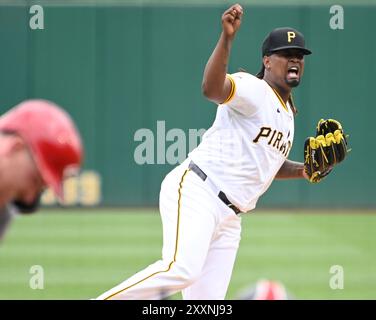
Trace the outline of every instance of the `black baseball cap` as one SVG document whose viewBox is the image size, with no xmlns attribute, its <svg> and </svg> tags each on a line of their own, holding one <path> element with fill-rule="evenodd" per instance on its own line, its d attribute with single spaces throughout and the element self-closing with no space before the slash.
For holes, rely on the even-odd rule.
<svg viewBox="0 0 376 320">
<path fill-rule="evenodd" d="M 304 55 L 308 55 L 312 53 L 310 50 L 305 47 L 305 42 L 303 34 L 293 28 L 289 27 L 284 27 L 282 28 L 277 28 L 270 32 L 264 40 L 262 47 L 262 56 L 267 56 L 277 51 L 288 49 L 299 49 Z"/>
<path fill-rule="evenodd" d="M 284 27 L 282 28 L 277 28 L 270 32 L 264 40 L 262 47 L 262 57 L 270 55 L 278 51 L 289 49 L 297 49 L 301 51 L 305 55 L 309 55 L 313 52 L 305 47 L 305 42 L 303 34 L 293 28 L 289 27 Z M 264 77 L 265 68 L 262 62 L 261 70 L 255 76 L 261 79 Z"/>
</svg>

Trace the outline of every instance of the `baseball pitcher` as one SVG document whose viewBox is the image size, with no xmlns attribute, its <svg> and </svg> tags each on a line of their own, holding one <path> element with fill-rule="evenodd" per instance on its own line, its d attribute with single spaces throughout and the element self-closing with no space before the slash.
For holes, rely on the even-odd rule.
<svg viewBox="0 0 376 320">
<path fill-rule="evenodd" d="M 184 299 L 225 299 L 241 236 L 241 218 L 243 214 L 255 208 L 258 199 L 267 190 L 274 179 L 305 179 L 317 183 L 330 172 L 335 164 L 342 161 L 347 151 L 347 143 L 339 122 L 332 120 L 323 120 L 319 123 L 316 136 L 307 139 L 304 151 L 305 164 L 288 160 L 294 137 L 294 117 L 297 111 L 291 96 L 292 89 L 298 86 L 304 74 L 304 58 L 312 53 L 305 45 L 304 36 L 298 31 L 289 27 L 275 29 L 266 37 L 261 48 L 262 58 L 262 68 L 257 76 L 244 72 L 229 74 L 227 68 L 232 44 L 241 25 L 244 10 L 236 3 L 222 14 L 222 31 L 217 44 L 205 67 L 202 85 L 203 93 L 208 99 L 218 105 L 214 123 L 204 136 L 201 144 L 191 152 L 186 160 L 167 175 L 161 185 L 160 198 L 160 210 L 163 226 L 163 250 L 161 259 L 98 297 L 98 299 L 156 299 L 181 291 Z"/>
</svg>

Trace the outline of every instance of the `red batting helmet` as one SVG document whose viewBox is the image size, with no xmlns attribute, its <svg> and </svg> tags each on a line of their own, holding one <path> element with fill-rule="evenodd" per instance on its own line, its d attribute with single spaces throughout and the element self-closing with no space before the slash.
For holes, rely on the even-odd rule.
<svg viewBox="0 0 376 320">
<path fill-rule="evenodd" d="M 49 101 L 43 100 L 27 100 L 16 106 L 0 117 L 0 131 L 17 133 L 28 145 L 38 169 L 46 184 L 53 189 L 56 195 L 61 199 L 63 198 L 63 191 L 62 182 L 68 170 L 72 169 L 76 171 L 80 168 L 83 156 L 83 150 L 80 135 L 71 118 L 65 111 L 55 104 Z"/>
</svg>

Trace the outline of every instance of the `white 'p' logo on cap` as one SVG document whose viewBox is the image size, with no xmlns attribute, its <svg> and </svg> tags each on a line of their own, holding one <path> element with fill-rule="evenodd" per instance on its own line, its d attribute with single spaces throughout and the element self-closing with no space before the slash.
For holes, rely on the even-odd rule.
<svg viewBox="0 0 376 320">
<path fill-rule="evenodd" d="M 291 31 L 289 31 L 288 33 L 287 31 L 288 40 L 289 44 L 292 40 L 292 38 L 293 40 L 296 36 L 295 32 Z"/>
</svg>

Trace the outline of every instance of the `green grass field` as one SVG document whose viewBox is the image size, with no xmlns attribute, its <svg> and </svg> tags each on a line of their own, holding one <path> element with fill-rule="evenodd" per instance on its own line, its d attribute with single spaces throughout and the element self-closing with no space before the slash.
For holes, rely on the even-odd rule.
<svg viewBox="0 0 376 320">
<path fill-rule="evenodd" d="M 154 210 L 118 210 L 44 211 L 33 216 L 17 217 L 0 247 L 0 299 L 88 299 L 97 296 L 159 258 L 161 253 L 161 225 L 159 216 Z M 243 216 L 243 228 L 241 244 L 227 298 L 235 299 L 241 290 L 246 288 L 260 278 L 265 278 L 282 281 L 290 292 L 298 299 L 376 299 L 376 212 L 351 212 L 330 214 L 298 211 L 270 212 L 256 210 L 254 214 Z M 332 290 L 328 284 L 332 275 L 329 271 L 332 265 L 341 265 L 344 269 L 344 290 Z M 44 271 L 44 289 L 31 289 L 29 283 L 32 276 L 29 269 L 34 265 L 41 265 Z M 180 298 L 179 294 L 173 298 Z"/>
</svg>

